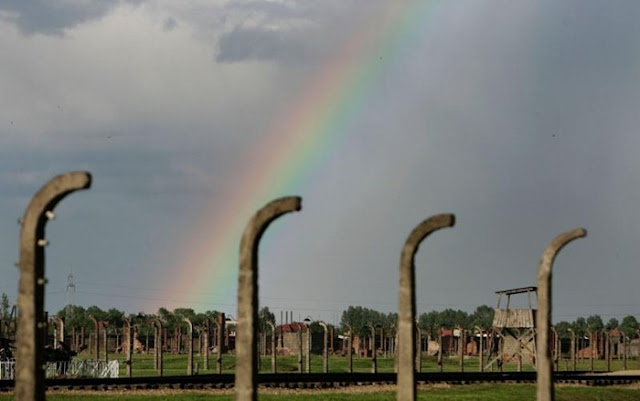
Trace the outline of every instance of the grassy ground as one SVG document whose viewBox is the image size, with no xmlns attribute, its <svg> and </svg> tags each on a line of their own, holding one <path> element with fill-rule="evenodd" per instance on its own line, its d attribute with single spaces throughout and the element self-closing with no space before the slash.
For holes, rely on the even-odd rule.
<svg viewBox="0 0 640 401">
<path fill-rule="evenodd" d="M 502 385 L 474 385 L 449 387 L 445 386 L 430 386 L 422 387 L 419 391 L 419 400 L 446 401 L 488 401 L 535 400 L 535 385 L 504 384 Z M 178 399 L 189 401 L 209 400 L 230 401 L 234 399 L 233 394 L 229 391 L 194 391 L 159 390 L 146 392 L 96 393 L 83 392 L 71 393 L 49 393 L 46 399 L 54 401 L 84 401 L 88 400 L 111 401 L 115 400 L 128 401 L 140 401 L 144 400 L 165 401 Z M 338 390 L 304 390 L 300 391 L 290 390 L 265 390 L 260 392 L 259 399 L 269 401 L 281 400 L 294 401 L 318 401 L 323 400 L 334 401 L 351 400 L 362 401 L 395 400 L 395 386 L 383 386 L 381 387 L 354 387 Z M 640 388 L 636 387 L 578 387 L 562 386 L 556 388 L 556 401 L 628 401 L 640 399 Z M 0 401 L 13 399 L 11 395 L 0 395 Z"/>
<path fill-rule="evenodd" d="M 186 374 L 187 360 L 186 355 L 178 355 L 164 354 L 163 373 L 166 376 Z M 153 376 L 157 374 L 153 367 L 153 354 L 135 354 L 133 358 L 134 376 Z M 297 356 L 278 356 L 277 360 L 278 372 L 284 373 L 289 372 L 294 373 L 298 372 Z M 209 360 L 209 370 L 205 372 L 203 358 L 197 354 L 194 358 L 195 370 L 202 374 L 209 373 L 216 373 L 215 356 L 211 356 Z M 347 372 L 347 358 L 339 356 L 330 356 L 329 367 L 331 372 Z M 371 372 L 371 364 L 370 358 L 361 358 L 353 357 L 354 372 Z M 394 372 L 394 362 L 392 358 L 378 357 L 378 372 Z M 459 371 L 459 359 L 455 357 L 444 357 L 443 362 L 443 370 L 448 372 Z M 422 372 L 437 372 L 439 368 L 434 357 L 424 357 L 422 367 Z M 235 366 L 235 355 L 223 355 L 223 373 L 233 373 Z M 311 372 L 322 372 L 322 357 L 318 355 L 311 355 Z M 478 371 L 478 358 L 473 357 L 465 359 L 464 367 L 465 371 Z M 271 357 L 262 357 L 260 373 L 267 373 L 271 371 Z M 589 371 L 589 360 L 578 360 L 576 370 Z M 572 370 L 571 360 L 561 360 L 559 366 L 559 371 Z M 594 371 L 606 371 L 606 362 L 598 359 L 594 364 Z M 613 360 L 611 366 L 612 371 L 623 370 L 623 360 Z M 640 361 L 636 359 L 627 361 L 627 369 L 640 369 Z M 514 371 L 518 368 L 514 362 L 504 365 L 504 371 Z M 124 361 L 123 355 L 111 354 L 108 359 Z M 523 363 L 523 370 L 532 371 L 533 367 L 529 364 Z M 120 370 L 121 377 L 126 374 L 126 366 L 122 364 Z M 89 355 L 79 355 L 79 359 L 88 359 Z M 498 370 L 497 365 L 493 369 Z"/>
</svg>

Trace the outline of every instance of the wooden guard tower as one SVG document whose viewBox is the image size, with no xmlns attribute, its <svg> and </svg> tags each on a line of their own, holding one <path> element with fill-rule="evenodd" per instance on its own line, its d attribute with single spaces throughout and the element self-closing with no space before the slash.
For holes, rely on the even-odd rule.
<svg viewBox="0 0 640 401">
<path fill-rule="evenodd" d="M 531 296 L 535 294 L 537 302 L 537 287 L 532 286 L 507 290 L 497 291 L 498 297 L 497 306 L 495 310 L 492 330 L 493 334 L 490 341 L 490 354 L 485 369 L 492 368 L 495 362 L 501 370 L 504 363 L 516 361 L 518 365 L 518 370 L 521 370 L 523 361 L 536 366 L 536 336 L 535 319 L 536 309 L 533 309 Z M 527 294 L 528 300 L 528 309 L 510 309 L 511 296 L 517 294 Z M 506 304 L 503 309 L 500 304 L 506 296 Z"/>
</svg>

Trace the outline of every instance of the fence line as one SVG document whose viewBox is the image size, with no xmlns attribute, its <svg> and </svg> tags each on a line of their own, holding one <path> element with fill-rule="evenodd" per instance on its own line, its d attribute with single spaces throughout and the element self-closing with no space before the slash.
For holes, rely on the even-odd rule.
<svg viewBox="0 0 640 401">
<path fill-rule="evenodd" d="M 115 378 L 119 377 L 119 361 L 115 360 L 106 362 L 102 361 L 82 360 L 73 360 L 75 361 L 46 362 L 45 378 L 66 377 L 79 377 Z M 15 360 L 10 361 L 0 361 L 0 380 L 15 380 Z"/>
</svg>

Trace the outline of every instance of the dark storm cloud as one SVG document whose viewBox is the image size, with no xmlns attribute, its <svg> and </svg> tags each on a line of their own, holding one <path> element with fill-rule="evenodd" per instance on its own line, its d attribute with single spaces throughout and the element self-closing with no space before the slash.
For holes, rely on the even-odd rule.
<svg viewBox="0 0 640 401">
<path fill-rule="evenodd" d="M 144 0 L 91 0 L 78 3 L 49 0 L 5 0 L 0 3 L 0 10 L 9 13 L 9 19 L 17 25 L 21 32 L 28 35 L 38 33 L 54 35 L 63 35 L 64 29 L 73 27 L 84 22 L 101 18 L 117 5 L 124 3 L 138 5 Z"/>
<path fill-rule="evenodd" d="M 290 33 L 277 30 L 269 30 L 261 28 L 238 28 L 232 31 L 223 35 L 219 42 L 219 51 L 216 57 L 217 62 L 237 62 L 247 60 L 259 60 L 290 59 L 302 54 L 303 48 L 302 43 L 294 40 L 290 37 Z"/>
<path fill-rule="evenodd" d="M 339 141 L 329 147 L 299 184 L 288 186 L 283 195 L 294 193 L 304 197 L 305 211 L 270 228 L 261 263 L 273 267 L 263 277 L 261 300 L 275 307 L 339 312 L 352 304 L 392 312 L 397 304 L 397 261 L 406 234 L 422 219 L 438 212 L 455 212 L 457 227 L 430 237 L 416 257 L 418 302 L 421 312 L 448 307 L 472 309 L 479 304 L 494 304 L 494 290 L 535 284 L 537 262 L 543 249 L 557 233 L 579 226 L 587 227 L 590 236 L 563 251 L 554 270 L 554 319 L 572 319 L 579 315 L 624 316 L 639 300 L 633 284 L 638 281 L 636 241 L 640 228 L 635 206 L 640 198 L 637 125 L 640 105 L 638 2 L 542 1 L 534 2 L 443 2 L 433 8 L 417 36 L 399 46 L 397 59 L 387 64 Z M 131 264 L 142 280 L 183 264 L 178 248 L 209 209 L 237 196 L 231 186 L 246 171 L 257 176 L 265 166 L 248 157 L 279 109 L 294 101 L 301 82 L 326 63 L 353 27 L 367 27 L 373 0 L 301 0 L 294 2 L 243 1 L 187 3 L 147 15 L 151 8 L 141 7 L 112 29 L 130 29 L 131 35 L 149 39 L 139 63 L 121 55 L 111 36 L 77 30 L 78 44 L 59 39 L 42 44 L 9 32 L 3 46 L 16 48 L 0 75 L 8 84 L 18 81 L 12 71 L 28 70 L 23 83 L 6 90 L 11 95 L 0 110 L 0 263 L 14 270 L 4 281 L 15 282 L 16 222 L 34 191 L 55 174 L 77 168 L 94 173 L 94 188 L 63 202 L 56 225 L 52 227 L 52 266 L 94 266 L 84 280 L 99 281 L 111 276 L 131 276 Z M 11 19 L 25 32 L 63 33 L 65 28 L 95 18 L 97 23 L 125 0 L 67 0 L 66 14 L 48 21 L 51 8 L 61 14 L 61 2 L 0 2 L 0 16 Z M 178 32 L 193 29 L 194 35 L 165 35 L 155 26 L 158 21 Z M 65 101 L 65 115 L 53 103 L 54 114 L 33 104 Z M 132 308 L 114 294 L 107 307 Z M 209 51 L 214 39 L 220 65 L 212 65 Z M 283 287 L 282 277 L 314 286 Z M 45 60 L 46 69 L 25 68 L 35 60 Z M 279 177 L 267 177 L 264 185 L 280 186 Z M 278 144 L 270 143 L 260 154 L 275 151 Z M 108 57 L 91 57 L 94 47 Z M 229 110 L 243 110 L 241 119 Z M 62 73 L 77 67 L 78 74 Z"/>
<path fill-rule="evenodd" d="M 309 5 L 307 1 L 303 1 L 296 3 L 294 8 L 285 4 L 268 1 L 250 1 L 246 2 L 232 2 L 227 5 L 227 10 L 231 10 L 246 11 L 254 14 L 257 13 L 263 13 L 267 15 L 274 16 L 281 18 L 287 18 L 303 16 L 307 17 L 309 15 L 305 12 Z"/>
<path fill-rule="evenodd" d="M 177 22 L 174 18 L 170 17 L 164 21 L 163 26 L 164 31 L 171 31 L 177 27 Z"/>
</svg>

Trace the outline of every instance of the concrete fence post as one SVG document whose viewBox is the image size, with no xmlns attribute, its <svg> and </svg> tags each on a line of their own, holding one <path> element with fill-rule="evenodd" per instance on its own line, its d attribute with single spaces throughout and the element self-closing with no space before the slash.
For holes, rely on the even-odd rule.
<svg viewBox="0 0 640 401">
<path fill-rule="evenodd" d="M 133 332 L 130 318 L 124 318 L 125 323 L 126 337 L 127 338 L 125 347 L 126 357 L 126 371 L 127 377 L 132 377 L 133 363 L 132 359 L 133 353 Z"/>
<path fill-rule="evenodd" d="M 63 318 L 61 317 L 56 316 L 55 319 L 56 335 L 54 339 L 54 349 L 58 347 L 59 343 L 65 341 L 65 322 Z"/>
<path fill-rule="evenodd" d="M 255 213 L 245 229 L 241 240 L 238 293 L 238 314 L 235 387 L 236 401 L 257 401 L 257 351 L 256 349 L 258 326 L 258 249 L 260 240 L 270 223 L 283 214 L 301 210 L 301 197 L 285 197 L 273 201 Z"/>
<path fill-rule="evenodd" d="M 104 321 L 101 322 L 103 329 L 102 331 L 103 333 L 104 355 L 104 360 L 106 365 L 108 362 L 108 322 Z"/>
<path fill-rule="evenodd" d="M 552 269 L 555 258 L 559 251 L 570 242 L 578 238 L 586 237 L 586 230 L 579 228 L 559 235 L 553 239 L 551 243 L 545 250 L 542 255 L 538 271 L 538 309 L 536 317 L 537 337 L 537 401 L 553 401 L 555 398 L 553 380 L 553 369 L 550 356 L 549 338 L 550 332 L 552 312 Z"/>
<path fill-rule="evenodd" d="M 311 373 L 311 356 L 312 336 L 311 329 L 310 325 L 307 325 L 306 328 L 307 329 L 306 336 L 306 342 L 307 346 L 305 355 L 306 355 L 305 361 L 306 363 L 306 373 Z"/>
<path fill-rule="evenodd" d="M 438 332 L 437 339 L 439 346 L 437 354 L 437 364 L 440 372 L 443 372 L 443 346 L 442 331 L 442 327 L 438 327 Z"/>
<path fill-rule="evenodd" d="M 302 327 L 298 325 L 297 339 L 298 337 L 297 357 L 298 373 L 303 373 L 304 371 L 303 350 L 303 342 Z"/>
<path fill-rule="evenodd" d="M 211 319 L 206 319 L 204 323 L 204 332 L 202 349 L 203 355 L 203 369 L 208 372 L 209 368 L 210 349 Z"/>
<path fill-rule="evenodd" d="M 160 337 L 159 330 L 154 321 L 153 320 L 152 324 L 154 340 L 154 368 L 157 374 L 158 366 L 158 351 L 160 340 L 159 342 Z"/>
<path fill-rule="evenodd" d="M 415 366 L 416 372 L 420 373 L 422 370 L 422 348 L 421 346 L 422 332 L 421 328 L 417 322 L 416 323 L 416 353 Z"/>
<path fill-rule="evenodd" d="M 396 341 L 396 328 L 397 320 L 396 323 L 392 324 L 389 331 L 390 331 L 389 336 L 389 356 L 394 359 L 393 360 L 394 368 L 394 373 L 396 373 L 397 375 L 398 369 L 398 359 L 396 353 L 396 349 L 395 345 Z"/>
<path fill-rule="evenodd" d="M 276 332 L 276 328 L 273 322 L 267 320 L 266 324 L 270 327 L 271 331 L 271 372 L 273 373 L 277 373 L 277 361 Z"/>
<path fill-rule="evenodd" d="M 559 370 L 560 348 L 560 346 L 559 348 L 560 343 L 557 331 L 554 327 L 551 327 L 550 329 L 552 333 L 554 347 L 552 357 L 553 355 L 554 369 L 555 371 L 559 371 Z"/>
<path fill-rule="evenodd" d="M 222 373 L 222 344 L 224 341 L 224 329 L 223 324 L 225 323 L 220 322 L 220 317 L 219 315 L 215 322 L 216 326 L 216 371 L 218 374 Z"/>
<path fill-rule="evenodd" d="M 353 373 L 353 344 L 352 346 L 353 338 L 353 329 L 351 325 L 347 324 L 346 325 L 348 328 L 348 345 L 347 349 L 348 359 L 348 371 L 349 373 Z"/>
<path fill-rule="evenodd" d="M 150 332 L 148 327 L 147 325 L 145 332 L 145 347 L 144 352 L 147 356 L 149 353 L 149 342 Z M 145 322 L 145 326 L 146 325 L 149 323 Z"/>
<path fill-rule="evenodd" d="M 606 363 L 606 369 L 607 371 L 611 371 L 611 342 L 610 335 L 607 331 L 604 334 L 605 357 Z"/>
<path fill-rule="evenodd" d="M 328 348 L 328 329 L 327 325 L 323 322 L 318 322 L 323 328 L 324 332 L 323 343 L 323 371 L 324 373 L 328 373 L 329 369 Z"/>
<path fill-rule="evenodd" d="M 459 355 L 459 370 L 460 372 L 464 372 L 464 366 L 465 340 L 466 342 L 465 334 L 465 330 L 461 327 L 459 327 L 459 331 L 460 333 L 458 341 Z"/>
<path fill-rule="evenodd" d="M 223 354 L 225 327 L 226 319 L 224 313 L 219 313 L 217 317 L 216 323 L 217 327 L 217 346 L 216 369 L 217 373 L 220 374 L 222 373 L 223 358 Z"/>
<path fill-rule="evenodd" d="M 78 351 L 77 342 L 77 332 L 75 327 L 73 327 L 71 331 L 71 335 L 70 346 L 71 350 L 76 352 Z"/>
<path fill-rule="evenodd" d="M 577 366 L 576 355 L 576 335 L 574 331 L 570 328 L 566 330 L 570 333 L 570 340 L 571 338 L 570 345 L 571 349 L 570 351 L 570 355 L 572 366 L 572 371 L 576 371 Z"/>
<path fill-rule="evenodd" d="M 421 242 L 432 232 L 445 227 L 452 227 L 455 223 L 455 216 L 451 214 L 440 214 L 427 219 L 414 228 L 405 242 L 400 261 L 400 286 L 398 329 L 398 351 L 397 400 L 402 401 L 416 401 L 416 375 L 414 364 L 416 351 L 415 342 L 416 297 L 415 292 L 415 255 Z"/>
<path fill-rule="evenodd" d="M 194 349 L 193 351 L 194 346 L 193 325 L 190 319 L 184 316 L 183 320 L 187 325 L 187 375 L 189 376 L 193 375 L 194 369 Z"/>
<path fill-rule="evenodd" d="M 158 319 L 154 320 L 155 333 L 154 346 L 156 366 L 157 372 L 159 376 L 163 377 L 163 331 L 162 322 Z"/>
<path fill-rule="evenodd" d="M 94 362 L 98 362 L 99 358 L 99 332 L 100 327 L 99 323 L 95 317 L 91 315 L 89 315 L 90 320 L 94 323 L 93 343 L 92 344 L 94 358 Z"/>
<path fill-rule="evenodd" d="M 91 184 L 91 175 L 86 172 L 70 172 L 56 177 L 47 182 L 32 198 L 21 220 L 19 269 L 20 268 L 19 288 L 17 304 L 18 319 L 16 351 L 15 398 L 24 401 L 45 400 L 44 381 L 44 340 L 41 335 L 42 329 L 47 323 L 44 319 L 44 303 L 46 279 L 45 274 L 45 254 L 44 249 L 48 242 L 45 236 L 45 228 L 47 221 L 55 217 L 53 210 L 60 201 L 74 191 L 89 188 Z"/>
<path fill-rule="evenodd" d="M 589 371 L 593 373 L 594 369 L 594 356 L 593 358 L 594 350 L 594 333 L 590 330 L 588 331 L 589 337 Z"/>
<path fill-rule="evenodd" d="M 637 330 L 636 333 L 637 337 L 638 335 L 639 341 L 640 339 L 640 330 Z M 640 355 L 638 355 L 638 363 L 640 363 Z"/>
<path fill-rule="evenodd" d="M 375 344 L 376 332 L 375 327 L 373 324 L 369 324 L 368 326 L 371 332 L 370 351 L 371 349 L 371 373 L 377 374 L 377 356 Z"/>
<path fill-rule="evenodd" d="M 475 330 L 479 335 L 479 345 L 478 349 L 479 363 L 478 371 L 483 373 L 484 369 L 484 334 L 483 329 L 478 326 L 475 326 Z"/>
<path fill-rule="evenodd" d="M 628 348 L 627 343 L 628 345 L 628 338 L 624 333 L 621 337 L 622 348 L 623 358 L 623 370 L 627 370 L 627 358 Z"/>
</svg>

